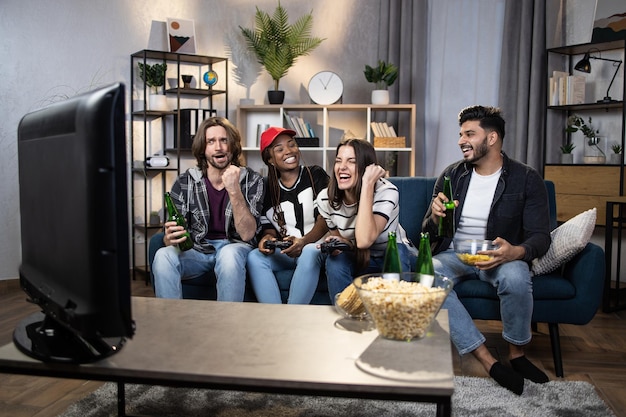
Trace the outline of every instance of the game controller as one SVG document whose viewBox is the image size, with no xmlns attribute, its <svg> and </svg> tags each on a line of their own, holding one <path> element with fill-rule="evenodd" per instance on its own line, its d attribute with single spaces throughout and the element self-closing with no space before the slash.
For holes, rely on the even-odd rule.
<svg viewBox="0 0 626 417">
<path fill-rule="evenodd" d="M 265 240 L 264 245 L 265 249 L 277 249 L 275 248 L 281 249 L 285 249 L 289 247 L 293 244 L 293 242 L 289 240 L 283 241 L 275 240 L 277 241 Z"/>
<path fill-rule="evenodd" d="M 332 240 L 328 242 L 324 242 L 320 244 L 320 249 L 322 253 L 331 253 L 335 250 L 348 251 L 352 250 L 352 246 L 346 243 L 336 240 Z"/>
</svg>

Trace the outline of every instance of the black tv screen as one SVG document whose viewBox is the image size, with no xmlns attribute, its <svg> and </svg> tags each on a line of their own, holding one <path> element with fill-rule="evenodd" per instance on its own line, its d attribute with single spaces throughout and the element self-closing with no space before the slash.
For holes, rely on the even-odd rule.
<svg viewBox="0 0 626 417">
<path fill-rule="evenodd" d="M 83 363 L 100 359 L 118 351 L 126 339 L 135 333 L 131 313 L 130 272 L 125 125 L 124 84 L 117 83 L 26 114 L 18 125 L 18 148 L 22 257 L 19 273 L 21 286 L 31 301 L 41 307 L 41 312 L 24 320 L 14 331 L 14 342 L 21 351 L 40 360 Z"/>
</svg>

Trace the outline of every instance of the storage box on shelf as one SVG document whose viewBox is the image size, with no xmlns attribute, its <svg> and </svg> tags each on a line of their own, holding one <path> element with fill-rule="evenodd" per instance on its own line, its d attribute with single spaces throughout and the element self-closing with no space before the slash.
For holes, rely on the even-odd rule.
<svg viewBox="0 0 626 417">
<path fill-rule="evenodd" d="M 264 165 L 260 158 L 259 145 L 260 132 L 271 125 L 289 128 L 293 127 L 289 120 L 302 119 L 306 129 L 312 131 L 311 135 L 319 138 L 319 147 L 301 147 L 305 163 L 319 165 L 328 170 L 332 169 L 336 147 L 345 132 L 350 131 L 354 136 L 370 141 L 380 150 L 379 160 L 384 161 L 384 152 L 394 152 L 398 166 L 398 175 L 415 176 L 415 139 L 416 109 L 414 104 L 371 105 L 367 104 L 340 104 L 326 105 L 304 104 L 284 105 L 240 105 L 237 110 L 237 125 L 244 137 L 244 153 L 247 165 L 261 172 L 264 172 Z M 393 144 L 402 146 L 379 146 L 370 129 L 371 121 L 394 119 L 395 130 L 405 138 L 400 142 L 401 138 L 388 138 L 394 140 Z M 305 137 L 306 140 L 314 139 Z"/>
<path fill-rule="evenodd" d="M 163 195 L 171 186 L 175 179 L 191 162 L 190 146 L 199 124 L 205 117 L 216 115 L 226 116 L 228 112 L 227 81 L 228 75 L 228 63 L 227 58 L 184 54 L 150 50 L 142 50 L 130 55 L 131 78 L 130 89 L 133 99 L 131 100 L 130 157 L 132 164 L 131 184 L 132 242 L 132 258 L 133 279 L 137 272 L 146 273 L 145 277 L 148 281 L 148 246 L 147 242 L 154 233 L 162 229 L 163 225 L 149 222 L 150 212 L 159 212 L 163 222 Z M 152 65 L 156 63 L 167 64 L 166 83 L 157 89 L 158 94 L 167 97 L 168 110 L 151 110 L 149 104 L 150 88 L 141 80 L 139 63 Z M 167 156 L 167 165 L 152 167 L 146 165 L 145 161 L 155 155 Z M 220 78 L 215 85 L 207 86 L 203 81 L 204 73 L 211 70 L 216 71 Z M 191 82 L 183 84 L 182 75 L 191 75 Z"/>
<path fill-rule="evenodd" d="M 558 209 L 557 218 L 559 222 L 564 222 L 580 212 L 594 207 L 598 208 L 597 225 L 605 225 L 605 209 L 607 197 L 624 195 L 625 189 L 623 158 L 620 158 L 617 164 L 611 163 L 608 155 L 613 144 L 625 145 L 626 111 L 624 100 L 626 93 L 626 86 L 623 65 L 620 69 L 610 90 L 613 101 L 602 102 L 615 71 L 611 64 L 602 60 L 593 61 L 594 68 L 591 76 L 575 71 L 574 66 L 590 51 L 594 55 L 623 61 L 626 40 L 584 44 L 547 49 L 548 63 L 546 78 L 548 96 L 546 102 L 545 158 L 544 177 L 555 183 Z M 567 120 L 573 114 L 581 115 L 586 121 L 592 116 L 594 128 L 599 128 L 605 142 L 601 144 L 607 156 L 605 164 L 582 164 L 586 138 L 579 131 L 568 135 L 565 131 Z M 571 76 L 585 75 L 586 80 L 584 102 L 580 103 L 574 96 L 581 96 L 570 89 L 570 95 L 565 90 L 560 99 L 555 98 L 550 79 L 556 71 Z M 561 155 L 560 146 L 571 141 L 577 145 L 574 151 L 574 164 L 561 164 Z"/>
</svg>

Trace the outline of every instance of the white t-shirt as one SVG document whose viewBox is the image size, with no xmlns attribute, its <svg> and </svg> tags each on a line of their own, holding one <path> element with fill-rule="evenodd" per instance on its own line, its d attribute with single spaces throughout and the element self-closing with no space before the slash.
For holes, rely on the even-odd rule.
<svg viewBox="0 0 626 417">
<path fill-rule="evenodd" d="M 373 209 L 373 213 L 380 215 L 387 219 L 387 223 L 384 229 L 369 249 L 371 257 L 383 257 L 386 249 L 389 231 L 395 231 L 398 242 L 408 243 L 406 233 L 399 223 L 399 193 L 397 187 L 384 178 L 377 181 L 374 193 Z M 337 211 L 331 207 L 329 203 L 327 189 L 323 189 L 318 196 L 317 201 L 319 213 L 325 220 L 330 230 L 337 230 L 342 237 L 353 240 L 355 235 L 355 227 L 357 211 L 356 204 L 352 205 L 342 204 Z"/>
<path fill-rule="evenodd" d="M 501 174 L 501 167 L 496 173 L 486 176 L 480 175 L 474 170 L 469 183 L 468 189 L 462 211 L 455 235 L 455 239 L 485 239 L 486 228 L 491 206 L 499 178 Z"/>
</svg>

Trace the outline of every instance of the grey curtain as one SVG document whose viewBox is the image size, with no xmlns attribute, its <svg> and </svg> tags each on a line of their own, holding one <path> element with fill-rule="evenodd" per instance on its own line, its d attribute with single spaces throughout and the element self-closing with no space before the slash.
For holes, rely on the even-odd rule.
<svg viewBox="0 0 626 417">
<path fill-rule="evenodd" d="M 499 82 L 499 104 L 507 121 L 507 131 L 504 143 L 504 150 L 510 156 L 528 164 L 542 173 L 544 161 L 544 134 L 546 89 L 545 85 L 546 57 L 546 5 L 543 0 L 506 0 L 501 65 L 501 74 Z M 399 103 L 415 103 L 417 107 L 416 128 L 416 175 L 425 175 L 425 161 L 428 156 L 424 153 L 425 133 L 425 119 L 426 63 L 424 58 L 427 53 L 428 35 L 428 1 L 398 0 L 381 0 L 378 56 L 399 66 L 400 72 L 398 80 L 390 89 L 391 101 Z M 396 114 L 389 114 L 389 119 L 393 124 Z M 398 126 L 403 123 L 401 114 Z"/>
<path fill-rule="evenodd" d="M 378 52 L 379 59 L 385 60 L 399 66 L 399 78 L 389 89 L 392 103 L 415 103 L 417 108 L 416 121 L 416 161 L 416 175 L 420 176 L 425 174 L 425 158 L 424 145 L 426 69 L 425 57 L 427 52 L 428 26 L 428 1 L 398 0 L 381 0 Z M 403 127 L 409 126 L 408 114 L 391 112 L 385 115 L 375 115 L 382 120 L 386 120 L 392 124 L 398 126 L 398 132 L 403 131 Z M 399 159 L 404 156 L 398 155 Z"/>
<path fill-rule="evenodd" d="M 545 110 L 547 97 L 546 86 L 546 7 L 543 0 L 506 0 L 500 77 L 499 86 L 499 105 L 503 112 L 507 125 L 503 148 L 508 155 L 529 165 L 543 173 L 544 157 L 544 142 Z"/>
</svg>

